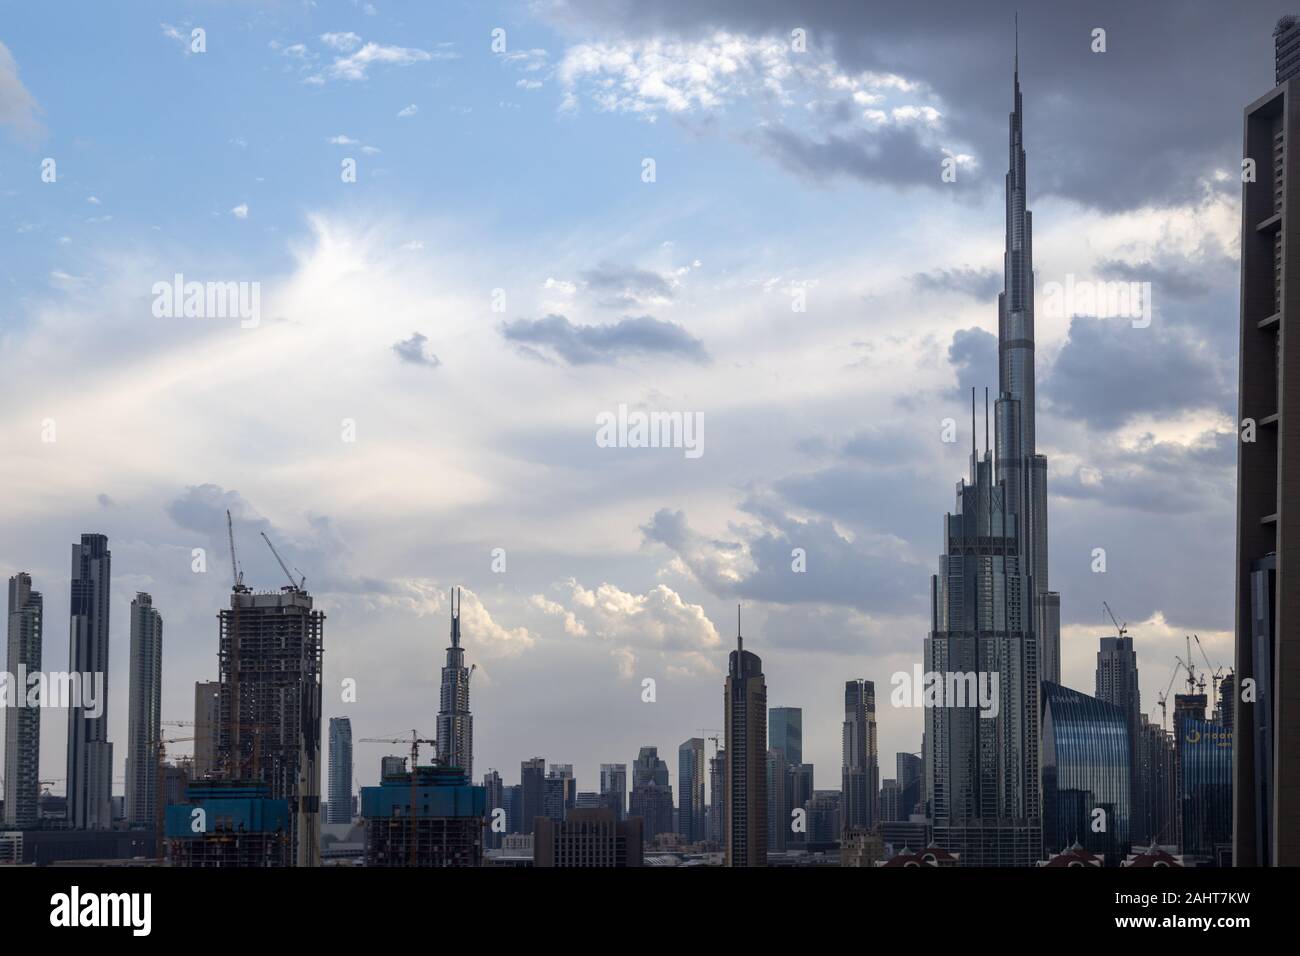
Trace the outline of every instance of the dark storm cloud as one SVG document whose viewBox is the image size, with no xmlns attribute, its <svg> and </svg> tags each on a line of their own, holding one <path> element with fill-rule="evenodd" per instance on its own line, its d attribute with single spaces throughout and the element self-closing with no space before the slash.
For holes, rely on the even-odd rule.
<svg viewBox="0 0 1300 956">
<path fill-rule="evenodd" d="M 1076 317 L 1071 320 L 1067 340 L 1048 371 L 1040 392 L 1054 414 L 1075 418 L 1097 429 L 1116 429 L 1142 414 L 1172 414 L 1207 408 L 1229 413 L 1233 404 L 1235 368 L 1231 361 L 1183 331 L 1158 319 L 1148 328 L 1133 328 L 1131 318 L 1104 319 Z"/>
<path fill-rule="evenodd" d="M 1096 501 L 1113 506 L 1156 514 L 1183 514 L 1213 511 L 1219 503 L 1233 498 L 1235 485 L 1236 439 L 1234 433 L 1206 432 L 1189 445 L 1158 441 L 1148 434 L 1134 447 L 1106 447 L 1089 460 L 1090 470 L 1054 476 L 1049 484 L 1053 494 L 1065 498 Z"/>
<path fill-rule="evenodd" d="M 787 38 L 795 27 L 806 29 L 810 51 L 829 51 L 844 70 L 892 72 L 927 83 L 946 103 L 945 125 L 957 141 L 974 143 L 988 186 L 1000 186 L 1007 148 L 1007 115 L 1011 107 L 1012 26 L 1015 10 L 1020 9 L 1020 68 L 1024 95 L 1031 196 L 1050 191 L 1107 210 L 1183 202 L 1201 195 L 1200 179 L 1212 168 L 1239 169 L 1242 107 L 1272 88 L 1272 29 L 1278 17 L 1294 11 L 1286 0 L 1231 5 L 1207 0 L 1108 0 L 1087 4 L 1039 4 L 1029 8 L 1018 0 L 929 0 L 888 6 L 851 0 L 812 0 L 796 6 L 782 0 L 661 0 L 564 0 L 550 6 L 551 18 L 577 35 L 672 36 L 700 40 L 716 30 Z M 875 174 L 872 163 L 843 156 L 855 146 L 845 142 L 828 151 L 786 140 L 782 153 L 846 173 Z M 1106 53 L 1091 52 L 1092 30 L 1106 30 Z"/>
<path fill-rule="evenodd" d="M 670 282 L 661 274 L 629 266 L 621 266 L 609 263 L 601 263 L 593 269 L 580 273 L 588 289 L 601 296 L 599 304 L 611 308 L 627 308 L 648 300 L 671 299 L 674 294 Z"/>
<path fill-rule="evenodd" d="M 1196 298 L 1210 291 L 1210 285 L 1199 276 L 1177 266 L 1156 265 L 1149 260 L 1133 263 L 1112 259 L 1099 259 L 1096 266 L 1104 278 L 1133 282 L 1151 282 L 1154 295 L 1166 294 L 1176 298 Z"/>
<path fill-rule="evenodd" d="M 923 143 L 912 127 L 888 127 L 875 132 L 827 133 L 821 138 L 808 137 L 783 126 L 769 126 L 746 137 L 763 153 L 792 173 L 818 183 L 824 183 L 843 176 L 898 186 L 946 186 L 940 175 L 943 154 Z"/>
<path fill-rule="evenodd" d="M 708 364 L 709 356 L 702 342 L 679 325 L 647 316 L 625 318 L 615 323 L 600 325 L 576 325 L 562 315 L 550 314 L 538 320 L 519 319 L 501 325 L 501 334 L 520 347 L 521 353 L 547 361 L 553 356 L 568 365 L 613 364 L 624 358 L 635 356 L 662 356 L 679 358 L 701 364 Z"/>
<path fill-rule="evenodd" d="M 998 366 L 998 341 L 996 335 L 977 327 L 955 331 L 948 353 L 948 359 L 957 374 L 956 396 L 965 401 L 972 387 L 978 389 L 990 384 L 990 376 L 995 376 Z"/>
<path fill-rule="evenodd" d="M 752 497 L 743 502 L 740 509 L 758 520 L 755 526 L 733 529 L 742 540 L 726 541 L 708 539 L 692 530 L 684 513 L 661 508 L 642 529 L 644 542 L 667 546 L 713 595 L 785 604 L 823 604 L 853 607 L 863 611 L 908 612 L 924 605 L 928 570 L 907 560 L 899 543 L 890 539 L 846 538 L 824 517 L 797 518 L 789 515 L 780 502 Z M 802 552 L 803 571 L 795 571 L 796 549 Z"/>
<path fill-rule="evenodd" d="M 440 366 L 441 362 L 437 355 L 426 350 L 427 336 L 414 331 L 410 338 L 395 343 L 392 348 L 403 362 L 433 368 Z"/>
<path fill-rule="evenodd" d="M 995 299 L 1001 289 L 1003 278 L 1000 273 L 992 269 L 976 269 L 968 267 L 935 270 L 927 273 L 917 273 L 912 276 L 912 284 L 915 289 L 922 292 L 953 292 L 966 295 L 981 301 Z"/>
</svg>

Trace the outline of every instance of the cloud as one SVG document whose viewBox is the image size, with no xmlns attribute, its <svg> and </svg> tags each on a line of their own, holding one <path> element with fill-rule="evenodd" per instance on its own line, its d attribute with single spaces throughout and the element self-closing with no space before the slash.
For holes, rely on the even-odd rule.
<svg viewBox="0 0 1300 956">
<path fill-rule="evenodd" d="M 410 117 L 416 115 L 418 112 L 418 106 L 415 104 L 411 104 L 398 111 L 397 117 L 402 118 Z"/>
<path fill-rule="evenodd" d="M 968 266 L 957 268 L 949 268 L 914 274 L 912 278 L 913 287 L 920 292 L 950 292 L 969 296 L 980 301 L 994 299 L 1001 290 L 1003 278 L 1000 272 L 990 269 L 975 269 Z"/>
<path fill-rule="evenodd" d="M 1204 116 L 1239 116 L 1243 106 L 1272 88 L 1272 22 L 1286 9 L 1257 10 L 1248 21 L 1224 5 L 1205 4 L 1190 8 L 1176 0 L 1135 4 L 1121 0 L 1100 0 L 1088 8 L 1051 4 L 1019 17 L 1020 71 L 1024 94 L 1032 189 L 1075 199 L 1094 208 L 1115 210 L 1179 204 L 1197 195 L 1211 169 L 1239 169 L 1240 124 L 1204 122 Z M 990 190 L 1000 187 L 1011 92 L 1013 0 L 974 5 L 961 0 L 936 0 L 900 7 L 884 18 L 869 4 L 819 3 L 800 5 L 797 25 L 806 31 L 808 49 L 802 60 L 773 51 L 771 63 L 789 65 L 829 63 L 833 75 L 894 74 L 932 90 L 951 136 L 998 171 L 983 180 Z M 743 51 L 764 38 L 788 50 L 793 23 L 788 4 L 766 0 L 666 0 L 652 5 L 625 0 L 564 0 L 541 8 L 559 28 L 586 37 L 617 36 L 606 48 L 625 53 L 622 60 L 592 55 L 593 42 L 576 45 L 564 55 L 606 82 L 592 93 L 614 103 L 657 103 L 674 96 L 687 103 L 734 93 L 751 61 L 734 55 L 725 74 L 703 56 L 695 77 L 681 78 L 636 54 L 637 49 L 688 49 L 702 36 L 729 35 Z M 1131 92 L 1150 85 L 1153 68 L 1159 71 L 1162 90 L 1178 90 L 1156 110 Z M 1105 24 L 1111 43 L 1105 54 L 1093 54 L 1087 39 L 1098 24 Z M 820 165 L 855 168 L 838 156 L 842 143 Z M 1241 70 L 1204 70 L 1210 62 L 1242 64 Z M 773 88 L 790 89 L 786 77 L 769 70 Z M 1105 123 L 1078 122 L 1080 116 L 1105 116 Z M 1003 51 L 1001 55 L 970 55 L 972 51 Z M 1133 142 L 1148 144 L 1135 155 Z"/>
<path fill-rule="evenodd" d="M 413 332 L 409 338 L 396 343 L 391 347 L 403 362 L 431 368 L 437 368 L 442 364 L 437 355 L 426 350 L 425 346 L 428 340 L 426 336 L 418 332 Z"/>
<path fill-rule="evenodd" d="M 35 116 L 41 111 L 36 101 L 20 80 L 18 66 L 8 48 L 0 41 L 0 124 L 9 125 L 24 139 L 34 139 L 42 130 Z"/>
<path fill-rule="evenodd" d="M 772 495 L 754 495 L 742 502 L 741 509 L 755 520 L 749 525 L 735 528 L 742 540 L 710 540 L 691 529 L 683 512 L 660 509 L 641 530 L 646 543 L 663 545 L 671 550 L 695 579 L 715 595 L 786 604 L 825 604 L 857 608 L 862 611 L 916 611 L 925 597 L 930 569 L 913 562 L 903 542 L 889 535 L 863 533 L 851 536 L 841 531 L 832 520 L 818 516 L 799 518 L 788 513 Z M 796 570 L 799 561 L 805 570 Z"/>
<path fill-rule="evenodd" d="M 606 646 L 623 677 L 631 677 L 637 665 L 645 656 L 651 655 L 665 663 L 670 675 L 711 674 L 719 672 L 721 641 L 717 631 L 700 605 L 688 603 L 677 592 L 661 583 L 640 594 L 628 592 L 610 583 L 602 583 L 591 590 L 570 578 L 553 586 L 552 590 L 562 593 L 563 601 L 554 601 L 541 594 L 534 594 L 530 600 L 534 607 L 548 615 L 561 619 L 564 633 L 571 638 L 593 640 Z"/>
<path fill-rule="evenodd" d="M 1109 436 L 1072 470 L 1057 469 L 1049 484 L 1052 495 L 1083 501 L 1094 501 L 1121 508 L 1162 515 L 1203 513 L 1214 510 L 1221 501 L 1234 497 L 1237 437 L 1232 429 L 1197 433 L 1187 443 L 1160 439 L 1147 431 L 1130 440 Z"/>
<path fill-rule="evenodd" d="M 1235 365 L 1190 332 L 1159 317 L 1148 328 L 1134 328 L 1130 318 L 1074 318 L 1070 321 L 1067 339 L 1050 367 L 1039 392 L 1054 414 L 1080 420 L 1097 429 L 1116 429 L 1142 415 L 1174 416 L 1189 410 L 1207 410 L 1231 415 L 1235 397 Z"/>
<path fill-rule="evenodd" d="M 249 214 L 249 208 L 247 203 L 240 203 L 228 211 L 238 219 L 246 219 Z"/>
<path fill-rule="evenodd" d="M 607 307 L 623 309 L 641 305 L 660 305 L 672 300 L 674 293 L 670 280 L 657 273 L 633 267 L 626 267 L 608 263 L 601 263 L 596 268 L 580 273 L 588 288 L 601 296 L 600 304 Z"/>
<path fill-rule="evenodd" d="M 702 342 L 679 325 L 647 316 L 625 318 L 615 323 L 599 325 L 576 325 L 560 314 L 549 314 L 537 320 L 520 319 L 502 324 L 501 333 L 507 340 L 519 346 L 524 354 L 545 360 L 552 355 L 568 365 L 613 364 L 626 357 L 675 357 L 704 365 L 710 360 Z"/>
<path fill-rule="evenodd" d="M 331 49 L 349 53 L 362 43 L 361 36 L 351 32 L 328 32 L 321 35 L 320 39 L 323 44 Z"/>
<path fill-rule="evenodd" d="M 334 145 L 357 145 L 359 141 L 344 134 L 337 134 L 326 141 Z"/>
<path fill-rule="evenodd" d="M 997 390 L 998 348 L 997 337 L 984 329 L 974 327 L 955 331 L 948 352 L 948 360 L 956 372 L 958 380 L 954 395 L 964 402 L 972 387 L 990 386 L 995 395 Z"/>
<path fill-rule="evenodd" d="M 367 79 L 369 69 L 372 65 L 405 66 L 438 58 L 448 58 L 452 55 L 437 55 L 415 48 L 382 45 L 367 41 L 361 48 L 343 57 L 336 58 L 328 71 L 331 77 L 348 81 L 361 81 Z"/>
<path fill-rule="evenodd" d="M 940 187 L 945 185 L 940 176 L 940 151 L 924 142 L 914 129 L 892 128 L 869 133 L 864 131 L 828 132 L 820 137 L 805 135 L 784 127 L 769 127 L 749 134 L 747 138 L 763 153 L 794 174 L 818 183 L 825 183 L 841 177 L 896 185 Z"/>
<path fill-rule="evenodd" d="M 1176 298 L 1195 298 L 1210 291 L 1210 285 L 1201 278 L 1175 264 L 1157 265 L 1149 260 L 1138 262 L 1128 262 L 1116 259 L 1101 258 L 1096 261 L 1097 271 L 1109 278 L 1131 282 L 1152 282 L 1154 295 L 1166 294 Z"/>
</svg>

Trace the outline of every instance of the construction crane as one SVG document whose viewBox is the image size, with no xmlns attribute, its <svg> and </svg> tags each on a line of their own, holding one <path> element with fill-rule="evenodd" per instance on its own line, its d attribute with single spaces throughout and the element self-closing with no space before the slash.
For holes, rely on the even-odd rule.
<svg viewBox="0 0 1300 956">
<path fill-rule="evenodd" d="M 240 592 L 247 590 L 243 584 L 243 573 L 238 566 L 233 534 L 233 520 L 230 511 L 226 511 L 228 531 L 228 536 L 232 568 L 232 575 L 233 591 Z"/>
<path fill-rule="evenodd" d="M 1224 669 L 1222 665 L 1215 667 L 1211 662 L 1200 640 L 1198 635 L 1194 634 L 1192 636 L 1201 652 L 1211 676 L 1213 699 L 1212 703 L 1217 707 L 1217 703 L 1219 694 L 1219 687 L 1224 675 Z"/>
<path fill-rule="evenodd" d="M 165 842 L 163 837 L 165 800 L 164 785 L 164 758 L 167 744 L 192 741 L 196 738 L 192 737 L 159 738 L 151 742 L 156 749 L 155 833 L 156 853 L 157 864 L 161 867 L 165 858 Z"/>
<path fill-rule="evenodd" d="M 437 746 L 434 738 L 421 738 L 417 730 L 412 729 L 410 740 L 411 749 L 410 766 L 410 791 L 408 817 L 409 821 L 408 864 L 411 868 L 416 866 L 417 821 L 416 807 L 417 803 L 417 769 L 419 745 L 423 743 Z M 389 738 L 363 738 L 358 742 L 369 743 L 381 743 L 398 744 L 407 742 L 405 738 L 393 737 Z M 437 760 L 435 756 L 434 761 L 436 766 Z"/>
<path fill-rule="evenodd" d="M 1191 661 L 1192 656 L 1190 651 L 1191 645 L 1191 640 L 1190 636 L 1185 635 L 1186 649 L 1186 659 L 1175 657 L 1187 672 L 1187 693 L 1191 695 L 1197 692 L 1204 693 L 1205 685 L 1205 679 L 1203 674 L 1198 681 L 1195 671 L 1195 666 Z"/>
<path fill-rule="evenodd" d="M 719 742 L 720 738 L 724 733 L 722 730 L 714 728 L 697 728 L 696 733 L 705 739 L 712 742 L 714 746 L 714 758 L 716 759 L 719 748 Z"/>
<path fill-rule="evenodd" d="M 1121 624 L 1116 618 L 1107 602 L 1103 601 L 1103 607 L 1109 616 L 1117 631 L 1119 637 L 1122 638 L 1128 635 L 1126 624 Z"/>
<path fill-rule="evenodd" d="M 1167 702 L 1175 680 L 1182 665 L 1180 661 L 1176 664 L 1167 686 L 1165 692 L 1157 695 L 1158 704 L 1162 712 L 1162 730 L 1167 730 Z"/>
<path fill-rule="evenodd" d="M 301 591 L 302 587 L 305 582 L 305 576 L 301 582 L 295 580 L 288 567 L 285 563 L 264 531 L 261 535 L 289 580 L 290 584 L 287 590 L 297 591 Z"/>
</svg>

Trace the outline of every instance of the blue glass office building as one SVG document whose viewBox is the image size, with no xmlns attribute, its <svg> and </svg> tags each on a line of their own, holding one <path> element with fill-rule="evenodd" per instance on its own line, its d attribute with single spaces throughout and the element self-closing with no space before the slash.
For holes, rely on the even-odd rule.
<svg viewBox="0 0 1300 956">
<path fill-rule="evenodd" d="M 1077 841 L 1087 850 L 1104 856 L 1107 864 L 1114 866 L 1128 853 L 1130 840 L 1131 784 L 1130 741 L 1126 716 L 1119 708 L 1074 690 L 1049 682 L 1043 682 L 1042 757 L 1043 827 L 1044 856 L 1067 849 Z"/>
<path fill-rule="evenodd" d="M 1221 857 L 1220 849 L 1231 843 L 1233 838 L 1233 731 L 1220 724 L 1188 717 L 1182 719 L 1179 757 L 1181 789 L 1179 796 L 1182 810 L 1182 847 L 1184 854 L 1203 857 L 1214 860 Z"/>
</svg>

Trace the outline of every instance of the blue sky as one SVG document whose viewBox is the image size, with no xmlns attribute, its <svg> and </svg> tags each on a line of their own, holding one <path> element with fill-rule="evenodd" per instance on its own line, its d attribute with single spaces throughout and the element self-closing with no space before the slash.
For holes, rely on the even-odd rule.
<svg viewBox="0 0 1300 956">
<path fill-rule="evenodd" d="M 149 590 L 164 617 L 164 717 L 189 719 L 193 681 L 215 678 L 215 613 L 227 595 L 224 509 L 233 510 L 248 578 L 273 588 L 281 577 L 256 532 L 268 531 L 327 611 L 326 716 L 351 715 L 357 737 L 432 726 L 450 586 L 466 586 L 464 639 L 475 673 L 476 774 L 495 765 L 511 783 L 525 757 L 575 763 L 581 790 L 596 787 L 598 766 L 717 727 L 736 600 L 744 601 L 747 646 L 763 656 L 773 705 L 805 706 L 805 743 L 821 788 L 838 787 L 840 696 L 846 678 L 888 679 L 920 659 L 943 518 L 967 462 L 966 388 L 996 384 L 996 293 L 1000 285 L 1012 5 L 915 4 L 884 17 L 840 3 L 339 3 L 211 3 L 39 6 L 6 3 L 0 33 L 0 398 L 8 412 L 0 424 L 0 572 L 30 571 L 46 597 L 46 668 L 65 661 L 68 545 L 84 530 L 109 533 L 114 556 L 111 736 L 125 757 L 126 609 L 135 590 Z M 1192 630 L 1221 662 L 1230 658 L 1240 108 L 1270 83 L 1272 6 L 1231 17 L 1210 3 L 1135 11 L 1118 4 L 1021 16 L 1021 61 L 1038 282 L 1142 278 L 1156 289 L 1152 327 L 1039 312 L 1039 445 L 1050 457 L 1052 587 L 1061 591 L 1065 682 L 1089 692 L 1104 598 L 1131 624 L 1148 713 Z M 599 448 L 593 440 L 595 416 L 623 405 L 703 414 L 707 452 Z M 260 283 L 261 322 L 154 317 L 152 287 L 178 273 L 193 281 Z M 919 750 L 920 711 L 881 711 L 883 776 L 897 751 Z M 45 721 L 43 776 L 62 776 L 64 721 Z M 358 779 L 368 783 L 379 755 L 358 751 Z M 1097 22 L 1109 28 L 1107 54 L 1087 48 Z M 808 573 L 789 573 L 791 548 L 808 551 Z M 358 680 L 357 705 L 338 699 L 342 678 Z M 956 445 L 938 440 L 946 417 L 960 424 Z M 191 573 L 192 549 L 205 548 L 210 570 Z M 1107 548 L 1108 573 L 1091 572 L 1095 547 Z M 657 680 L 658 702 L 641 702 L 643 678 Z M 505 574 L 490 569 L 494 547 L 509 554 Z M 943 159 L 957 160 L 957 182 L 940 180 Z M 56 160 L 57 182 L 41 182 L 44 158 Z M 189 52 L 193 29 L 203 29 L 207 52 Z"/>
</svg>

